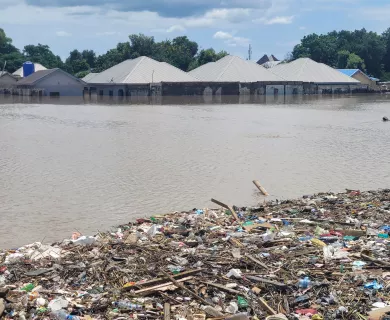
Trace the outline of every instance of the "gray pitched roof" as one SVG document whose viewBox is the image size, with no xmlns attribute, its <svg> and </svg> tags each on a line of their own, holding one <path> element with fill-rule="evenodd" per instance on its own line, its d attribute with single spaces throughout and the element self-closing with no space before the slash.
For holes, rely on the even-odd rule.
<svg viewBox="0 0 390 320">
<path fill-rule="evenodd" d="M 187 73 L 165 62 L 159 62 L 147 57 L 143 56 L 138 58 L 130 60 L 127 60 L 104 71 L 95 76 L 92 80 L 88 81 L 91 83 L 135 83 L 139 84 L 156 82 L 154 83 L 163 82 L 197 82 L 198 80 Z"/>
<path fill-rule="evenodd" d="M 13 73 L 14 76 L 22 77 L 23 79 L 24 75 L 23 67 L 22 67 L 20 68 Z M 47 68 L 42 65 L 38 63 L 34 63 L 35 71 L 35 72 L 43 70 L 47 70 Z"/>
<path fill-rule="evenodd" d="M 267 62 L 269 62 L 280 61 L 273 55 L 265 55 L 257 61 L 257 64 L 262 65 Z"/>
<path fill-rule="evenodd" d="M 47 76 L 56 72 L 60 72 L 67 75 L 67 76 L 72 78 L 82 83 L 86 83 L 85 82 L 58 68 L 53 68 L 55 69 L 50 69 L 38 71 L 32 74 L 27 77 L 23 78 L 17 82 L 17 85 L 34 85 Z"/>
<path fill-rule="evenodd" d="M 239 57 L 229 55 L 215 62 L 211 62 L 197 68 L 189 72 L 189 74 L 203 81 L 224 82 L 248 82 L 271 81 L 271 82 L 286 81 L 281 77 L 274 74 L 268 70 L 254 62 L 245 60 Z"/>
<path fill-rule="evenodd" d="M 322 63 L 318 63 L 309 58 L 301 58 L 291 62 L 283 64 L 279 64 L 271 69 L 273 73 L 274 73 L 290 81 L 294 81 L 307 82 L 329 84 L 333 83 L 342 84 L 358 84 L 359 81 L 345 75 L 333 68 Z"/>
<path fill-rule="evenodd" d="M 94 77 L 100 73 L 90 73 L 83 78 L 81 79 L 86 82 L 91 82 Z"/>
</svg>

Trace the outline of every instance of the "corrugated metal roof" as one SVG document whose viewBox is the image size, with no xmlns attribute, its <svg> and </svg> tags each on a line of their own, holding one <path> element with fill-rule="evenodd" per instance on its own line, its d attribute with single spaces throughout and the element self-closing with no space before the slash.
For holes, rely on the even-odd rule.
<svg viewBox="0 0 390 320">
<path fill-rule="evenodd" d="M 340 72 L 346 75 L 351 77 L 357 73 L 359 72 L 365 76 L 366 77 L 373 81 L 379 81 L 379 79 L 374 77 L 369 76 L 365 73 L 359 69 L 336 69 Z"/>
<path fill-rule="evenodd" d="M 17 82 L 17 85 L 32 85 L 48 75 L 60 69 L 57 68 L 55 69 L 51 69 L 43 70 L 35 72 L 27 77 L 26 77 L 22 79 Z"/>
<path fill-rule="evenodd" d="M 81 79 L 79 79 L 68 73 L 58 68 L 53 68 L 55 69 L 50 69 L 38 71 L 34 73 L 29 76 L 19 80 L 17 83 L 18 87 L 20 85 L 34 85 L 47 76 L 53 73 L 57 72 L 62 73 L 75 80 L 81 83 L 81 84 L 85 84 L 85 82 Z"/>
<path fill-rule="evenodd" d="M 239 57 L 229 55 L 215 62 L 211 62 L 197 68 L 189 72 L 189 74 L 203 81 L 222 82 L 247 82 L 270 81 L 272 82 L 285 81 L 283 78 L 271 72 L 254 62 L 245 60 Z"/>
<path fill-rule="evenodd" d="M 99 74 L 100 73 L 90 73 L 83 78 L 81 79 L 84 81 L 88 83 L 88 82 L 92 82 L 91 81 L 95 76 Z"/>
<path fill-rule="evenodd" d="M 43 70 L 47 70 L 47 68 L 42 65 L 38 63 L 34 63 L 35 71 L 35 72 Z M 13 73 L 14 76 L 22 77 L 22 78 L 24 77 L 23 68 L 22 66 L 21 68 L 20 68 Z"/>
<path fill-rule="evenodd" d="M 359 71 L 361 70 L 358 69 L 336 69 L 340 72 L 350 77 L 351 77 Z"/>
<path fill-rule="evenodd" d="M 361 82 L 345 75 L 333 68 L 321 63 L 318 63 L 309 58 L 301 58 L 294 61 L 287 63 L 282 63 L 272 68 L 272 72 L 290 81 L 294 81 L 307 82 L 329 84 L 333 83 L 342 84 L 357 84 Z"/>
<path fill-rule="evenodd" d="M 89 83 L 135 83 L 140 84 L 145 83 L 174 82 L 197 82 L 198 80 L 187 73 L 171 65 L 164 62 L 160 62 L 144 56 L 131 60 L 127 60 L 100 73 L 93 78 Z"/>
</svg>

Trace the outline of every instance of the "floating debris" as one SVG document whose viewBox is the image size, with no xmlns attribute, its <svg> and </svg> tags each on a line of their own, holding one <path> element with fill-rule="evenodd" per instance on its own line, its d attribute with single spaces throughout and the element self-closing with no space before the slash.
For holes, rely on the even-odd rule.
<svg viewBox="0 0 390 320">
<path fill-rule="evenodd" d="M 258 207 L 235 207 L 213 200 L 221 209 L 196 209 L 186 212 L 156 215 L 123 225 L 112 232 L 102 233 L 92 237 L 70 232 L 70 239 L 50 245 L 36 243 L 13 250 L 0 250 L 0 319 L 173 319 L 182 320 L 229 319 L 233 320 L 262 319 L 390 319 L 390 190 L 368 191 L 348 190 L 341 194 L 322 193 L 293 200 L 264 202 Z"/>
</svg>

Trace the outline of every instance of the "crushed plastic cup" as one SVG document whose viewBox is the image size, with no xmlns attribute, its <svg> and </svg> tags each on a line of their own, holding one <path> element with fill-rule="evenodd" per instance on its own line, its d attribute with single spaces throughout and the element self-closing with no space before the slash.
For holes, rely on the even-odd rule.
<svg viewBox="0 0 390 320">
<path fill-rule="evenodd" d="M 225 276 L 229 278 L 234 277 L 238 279 L 242 278 L 242 273 L 240 269 L 231 269 Z"/>
</svg>

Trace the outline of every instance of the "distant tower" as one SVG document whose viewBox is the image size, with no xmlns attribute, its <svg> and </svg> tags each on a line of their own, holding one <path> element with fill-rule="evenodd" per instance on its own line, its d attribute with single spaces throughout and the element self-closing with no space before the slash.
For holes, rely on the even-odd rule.
<svg viewBox="0 0 390 320">
<path fill-rule="evenodd" d="M 248 60 L 251 60 L 252 54 L 252 48 L 251 44 L 249 44 L 248 55 Z"/>
</svg>

